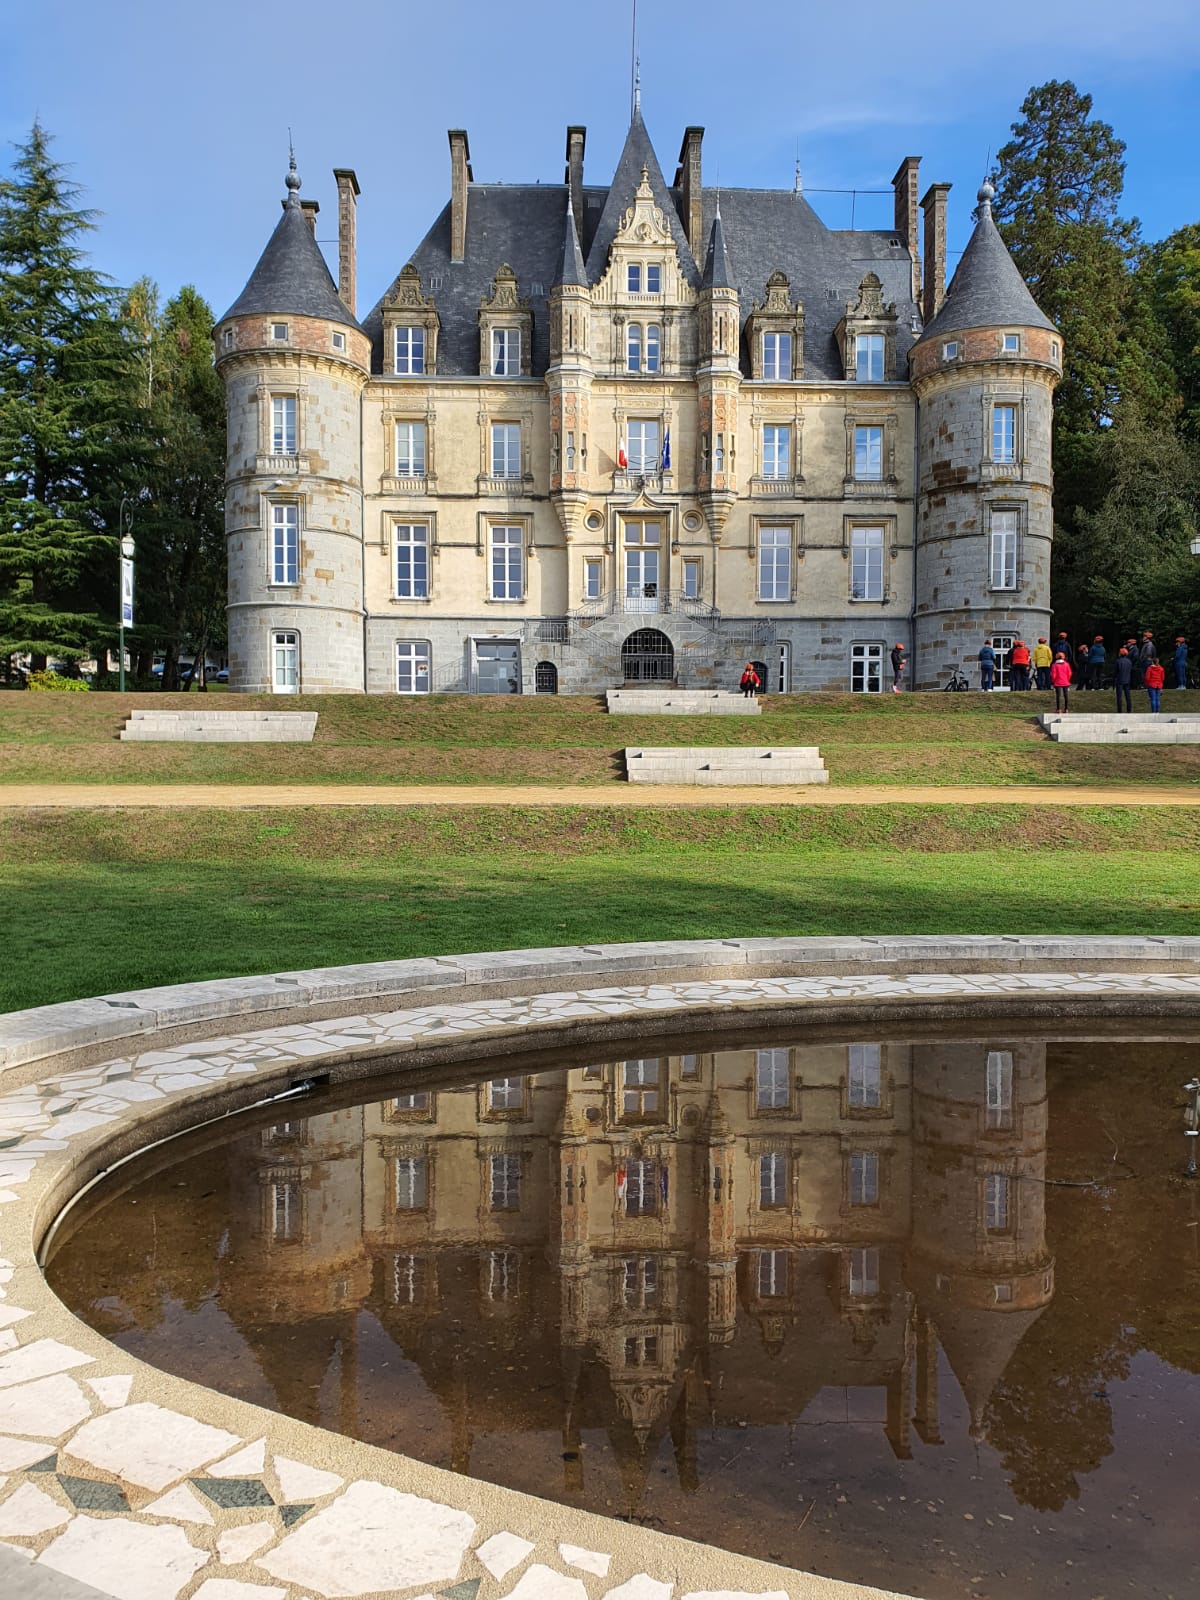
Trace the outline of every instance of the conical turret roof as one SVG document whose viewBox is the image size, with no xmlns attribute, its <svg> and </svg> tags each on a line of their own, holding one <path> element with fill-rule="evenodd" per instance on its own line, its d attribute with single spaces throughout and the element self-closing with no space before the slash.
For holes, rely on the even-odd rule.
<svg viewBox="0 0 1200 1600">
<path fill-rule="evenodd" d="M 701 289 L 720 288 L 737 289 L 729 260 L 718 202 L 710 235 L 705 264 L 701 281 Z"/>
<path fill-rule="evenodd" d="M 644 169 L 656 204 L 661 210 L 675 244 L 683 277 L 695 287 L 699 274 L 670 191 L 666 184 L 642 117 L 640 104 L 635 106 L 630 126 L 587 257 L 587 275 L 592 284 L 597 283 L 606 271 L 610 251 L 626 210 L 633 204 Z"/>
<path fill-rule="evenodd" d="M 289 314 L 325 319 L 359 329 L 359 324 L 338 295 L 337 288 L 299 202 L 299 182 L 293 167 L 288 176 L 289 192 L 283 214 L 240 296 L 219 321 L 235 316 Z"/>
<path fill-rule="evenodd" d="M 587 274 L 576 229 L 573 207 L 567 200 L 562 259 L 554 286 L 589 287 Z"/>
<path fill-rule="evenodd" d="M 1037 305 L 996 227 L 991 208 L 992 190 L 986 183 L 980 191 L 978 221 L 949 287 L 942 308 L 925 329 L 921 340 L 971 328 L 984 328 L 1004 325 L 1052 330 L 1054 326 Z"/>
</svg>

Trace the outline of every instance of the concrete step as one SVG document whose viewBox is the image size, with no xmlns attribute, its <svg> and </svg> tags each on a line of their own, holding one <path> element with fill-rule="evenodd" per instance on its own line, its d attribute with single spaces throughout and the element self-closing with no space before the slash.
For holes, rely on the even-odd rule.
<svg viewBox="0 0 1200 1600">
<path fill-rule="evenodd" d="M 794 785 L 826 784 L 829 776 L 818 748 L 813 747 L 681 747 L 635 748 L 629 747 L 624 750 L 627 780 L 632 783 L 728 786 L 785 784 Z"/>
<path fill-rule="evenodd" d="M 1078 744 L 1200 745 L 1200 714 L 1112 713 L 1042 713 L 1038 721 L 1054 742 Z"/>
<path fill-rule="evenodd" d="M 761 715 L 761 707 L 756 698 L 746 698 L 735 692 L 688 689 L 656 690 L 637 690 L 609 689 L 606 693 L 606 708 L 610 714 L 663 715 Z"/>
<path fill-rule="evenodd" d="M 234 711 L 148 710 L 134 709 L 120 733 L 121 742 L 189 742 L 193 743 L 242 742 L 312 742 L 319 714 L 312 712 Z"/>
</svg>

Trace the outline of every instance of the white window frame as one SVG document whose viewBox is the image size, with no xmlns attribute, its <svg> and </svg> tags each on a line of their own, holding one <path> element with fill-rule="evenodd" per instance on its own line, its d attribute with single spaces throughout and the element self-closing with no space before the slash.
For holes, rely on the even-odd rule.
<svg viewBox="0 0 1200 1600">
<path fill-rule="evenodd" d="M 643 344 L 643 371 L 648 374 L 658 374 L 661 370 L 662 331 L 658 323 L 645 324 Z"/>
<path fill-rule="evenodd" d="M 864 524 L 854 524 L 850 531 L 850 558 L 851 602 L 880 603 L 885 597 L 885 547 L 887 528 L 881 524 Z"/>
<path fill-rule="evenodd" d="M 983 1210 L 985 1231 L 992 1233 L 1005 1233 L 1010 1231 L 1011 1196 L 1009 1175 L 1002 1172 L 988 1172 L 984 1178 Z"/>
<path fill-rule="evenodd" d="M 791 1109 L 791 1051 L 785 1047 L 756 1050 L 755 1077 L 755 1106 L 760 1111 L 786 1111 Z"/>
<path fill-rule="evenodd" d="M 525 529 L 523 524 L 491 523 L 488 528 L 489 595 L 493 601 L 522 601 L 525 597 L 524 541 Z"/>
<path fill-rule="evenodd" d="M 288 342 L 290 334 L 289 324 L 285 322 L 272 322 L 270 326 L 271 330 L 271 338 L 272 342 Z"/>
<path fill-rule="evenodd" d="M 335 330 L 331 332 L 331 345 L 334 351 L 344 352 L 346 348 L 346 336 L 344 332 Z"/>
<path fill-rule="evenodd" d="M 281 694 L 299 693 L 301 684 L 300 635 L 297 630 L 271 630 L 271 683 L 272 693 Z M 280 652 L 287 652 L 290 656 L 291 680 L 280 682 Z"/>
<path fill-rule="evenodd" d="M 296 394 L 276 394 L 271 396 L 271 454 L 277 456 L 292 456 L 297 454 L 298 405 Z"/>
<path fill-rule="evenodd" d="M 1013 402 L 995 402 L 992 407 L 990 437 L 991 461 L 998 465 L 1015 465 L 1018 459 L 1019 406 Z"/>
<path fill-rule="evenodd" d="M 492 422 L 490 429 L 490 476 L 499 479 L 518 479 L 522 477 L 522 430 L 519 422 Z"/>
<path fill-rule="evenodd" d="M 583 563 L 583 596 L 585 600 L 600 600 L 603 594 L 604 564 L 603 559 L 599 557 L 586 557 Z"/>
<path fill-rule="evenodd" d="M 427 1171 L 427 1160 L 425 1156 L 394 1157 L 393 1194 L 395 1209 L 399 1212 L 426 1210 L 428 1196 Z"/>
<path fill-rule="evenodd" d="M 623 1259 L 623 1272 L 622 1299 L 626 1307 L 637 1309 L 648 1309 L 658 1305 L 659 1293 L 658 1261 L 654 1256 L 642 1256 Z"/>
<path fill-rule="evenodd" d="M 960 347 L 958 340 L 949 340 L 944 343 L 942 347 L 942 360 L 949 361 L 957 359 Z"/>
<path fill-rule="evenodd" d="M 488 1081 L 488 1110 L 493 1111 L 501 1111 L 524 1110 L 524 1079 L 518 1076 L 498 1078 Z"/>
<path fill-rule="evenodd" d="M 521 1157 L 516 1152 L 493 1153 L 489 1159 L 490 1172 L 489 1195 L 489 1208 L 492 1212 L 515 1211 L 520 1209 L 521 1168 Z"/>
<path fill-rule="evenodd" d="M 763 602 L 783 602 L 791 600 L 793 529 L 789 524 L 760 526 L 758 530 L 758 601 Z"/>
<path fill-rule="evenodd" d="M 1016 355 L 1021 353 L 1021 338 L 1019 333 L 1006 332 L 1001 335 L 1001 353 L 1007 355 Z"/>
<path fill-rule="evenodd" d="M 662 290 L 662 269 L 660 263 L 646 263 L 645 272 L 645 292 L 649 294 L 660 294 Z"/>
<path fill-rule="evenodd" d="M 848 1200 L 851 1207 L 873 1207 L 879 1204 L 879 1154 L 872 1150 L 854 1150 L 848 1154 Z"/>
<path fill-rule="evenodd" d="M 884 382 L 886 351 L 886 336 L 881 333 L 863 333 L 855 336 L 855 380 L 859 382 Z"/>
<path fill-rule="evenodd" d="M 877 1043 L 848 1044 L 847 1077 L 847 1102 L 850 1108 L 861 1110 L 877 1110 L 882 1108 L 883 1101 L 882 1062 L 882 1046 Z"/>
<path fill-rule="evenodd" d="M 425 374 L 426 330 L 423 324 L 395 325 L 393 332 L 394 371 L 396 375 L 420 375 Z"/>
<path fill-rule="evenodd" d="M 989 521 L 989 567 L 990 589 L 997 591 L 1015 591 L 1018 586 L 1017 561 L 1019 537 L 1019 513 L 1015 510 L 993 510 Z"/>
<path fill-rule="evenodd" d="M 701 558 L 684 557 L 681 567 L 681 590 L 683 599 L 697 600 L 701 598 L 703 578 L 703 566 Z"/>
<path fill-rule="evenodd" d="M 663 1120 L 662 1063 L 659 1058 L 631 1058 L 620 1063 L 621 1118 L 628 1119 L 658 1121 Z"/>
<path fill-rule="evenodd" d="M 757 1255 L 757 1295 L 759 1299 L 785 1297 L 788 1291 L 789 1251 L 777 1250 L 758 1250 Z"/>
<path fill-rule="evenodd" d="M 792 442 L 792 427 L 786 424 L 765 424 L 762 429 L 762 476 L 766 479 L 779 480 L 791 477 Z"/>
<path fill-rule="evenodd" d="M 851 646 L 851 680 L 850 685 L 852 693 L 882 693 L 884 684 L 884 668 L 887 647 L 884 641 L 854 641 Z"/>
<path fill-rule="evenodd" d="M 792 335 L 788 332 L 764 331 L 762 335 L 762 377 L 768 381 L 791 381 L 793 372 Z"/>
<path fill-rule="evenodd" d="M 626 1188 L 624 1209 L 627 1216 L 656 1215 L 660 1203 L 658 1162 L 651 1158 L 633 1157 L 626 1162 Z"/>
<path fill-rule="evenodd" d="M 774 1209 L 786 1207 L 788 1200 L 788 1165 L 786 1153 L 782 1151 L 768 1151 L 759 1155 L 758 1194 L 760 1209 Z"/>
<path fill-rule="evenodd" d="M 873 1298 L 879 1294 L 879 1251 L 876 1246 L 854 1248 L 850 1251 L 849 1268 L 849 1293 L 852 1298 Z"/>
<path fill-rule="evenodd" d="M 394 597 L 398 599 L 428 599 L 430 595 L 430 529 L 427 523 L 397 523 L 392 526 L 394 549 L 393 573 L 394 579 Z"/>
<path fill-rule="evenodd" d="M 494 1303 L 508 1302 L 517 1299 L 520 1293 L 520 1254 L 515 1251 L 494 1250 L 489 1252 L 487 1290 L 487 1299 Z"/>
<path fill-rule="evenodd" d="M 294 1179 L 271 1183 L 272 1239 L 278 1243 L 289 1243 L 298 1241 L 302 1230 L 302 1195 L 301 1184 Z"/>
<path fill-rule="evenodd" d="M 640 373 L 642 369 L 642 330 L 641 325 L 635 322 L 629 322 L 626 327 L 626 371 L 630 373 Z"/>
<path fill-rule="evenodd" d="M 409 695 L 430 693 L 431 688 L 431 653 L 429 641 L 421 640 L 396 640 L 396 693 Z"/>
<path fill-rule="evenodd" d="M 1013 1086 L 1013 1055 L 1011 1051 L 989 1051 L 987 1055 L 985 1080 L 986 1084 L 985 1125 L 989 1131 L 1009 1130 L 1012 1126 Z"/>
<path fill-rule="evenodd" d="M 628 262 L 626 268 L 626 292 L 630 294 L 640 294 L 642 290 L 642 263 Z"/>
<path fill-rule="evenodd" d="M 654 474 L 660 470 L 662 445 L 662 428 L 659 418 L 634 418 L 627 423 L 627 449 L 628 471 Z"/>
<path fill-rule="evenodd" d="M 496 327 L 491 330 L 491 372 L 492 376 L 512 377 L 521 375 L 521 329 L 512 327 Z"/>
<path fill-rule="evenodd" d="M 395 476 L 402 478 L 417 478 L 425 476 L 427 456 L 427 431 L 425 421 L 401 420 L 394 423 Z"/>
<path fill-rule="evenodd" d="M 270 582 L 272 586 L 295 587 L 299 581 L 299 504 L 295 501 L 271 501 L 270 506 L 271 544 L 271 569 Z"/>
<path fill-rule="evenodd" d="M 854 424 L 854 479 L 861 482 L 882 482 L 884 477 L 884 454 L 885 432 L 883 424 Z"/>
</svg>

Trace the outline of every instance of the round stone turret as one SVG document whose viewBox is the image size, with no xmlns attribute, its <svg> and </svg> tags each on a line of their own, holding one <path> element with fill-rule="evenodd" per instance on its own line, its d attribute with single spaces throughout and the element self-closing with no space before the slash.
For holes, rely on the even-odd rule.
<svg viewBox="0 0 1200 1600">
<path fill-rule="evenodd" d="M 300 180 L 292 159 L 283 214 L 245 288 L 215 327 L 216 366 L 225 382 L 227 406 L 226 524 L 229 579 L 228 606 L 230 688 L 246 692 L 360 692 L 363 687 L 363 581 L 360 399 L 370 365 L 370 341 L 338 294 L 299 196 Z"/>
<path fill-rule="evenodd" d="M 1050 560 L 1053 529 L 1051 448 L 1053 391 L 1063 373 L 1061 336 L 1034 301 L 998 231 L 992 213 L 993 186 L 986 183 L 980 188 L 976 227 L 942 305 L 909 354 L 910 376 L 919 400 L 919 461 L 913 687 L 920 689 L 941 688 L 953 667 L 964 666 L 973 682 L 978 651 L 986 638 L 996 645 L 1002 664 L 1009 641 L 1019 637 L 1031 645 L 1050 631 Z"/>
</svg>

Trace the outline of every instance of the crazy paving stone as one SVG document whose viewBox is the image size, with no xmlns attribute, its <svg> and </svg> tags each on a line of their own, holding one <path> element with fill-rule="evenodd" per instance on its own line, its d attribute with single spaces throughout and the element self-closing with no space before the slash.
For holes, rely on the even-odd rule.
<svg viewBox="0 0 1200 1600">
<path fill-rule="evenodd" d="M 39 1470 L 32 1465 L 45 1457 L 46 1445 L 43 1441 L 0 1437 L 0 1470 L 7 1471 L 26 1469 Z M 48 1458 L 53 1462 L 55 1457 Z"/>
<path fill-rule="evenodd" d="M 144 1513 L 173 1520 L 210 1526 L 214 1525 L 215 1520 L 208 1508 L 203 1504 L 188 1485 L 181 1484 L 142 1509 Z"/>
<path fill-rule="evenodd" d="M 59 1527 L 70 1520 L 70 1513 L 56 1501 L 34 1485 L 26 1483 L 22 1485 L 0 1505 L 0 1535 L 9 1537 L 34 1536 Z"/>
<path fill-rule="evenodd" d="M 273 1586 L 252 1584 L 230 1579 L 208 1578 L 193 1593 L 192 1600 L 282 1600 L 286 1593 L 284 1588 Z"/>
<path fill-rule="evenodd" d="M 126 1404 L 133 1381 L 131 1376 L 112 1376 L 103 1378 L 85 1379 L 85 1384 L 94 1392 L 104 1405 L 110 1408 L 122 1407 Z"/>
<path fill-rule="evenodd" d="M 240 1565 L 256 1554 L 274 1539 L 277 1531 L 271 1523 L 259 1519 L 228 1530 L 218 1537 L 217 1548 L 221 1562 L 226 1565 Z"/>
<path fill-rule="evenodd" d="M 307 1499 L 311 1501 L 325 1496 L 342 1487 L 345 1480 L 335 1473 L 315 1468 L 287 1457 L 275 1456 L 274 1467 L 284 1498 L 289 1501 Z"/>
<path fill-rule="evenodd" d="M 95 1358 L 53 1339 L 42 1339 L 0 1358 L 0 1390 L 64 1372 L 78 1366 L 92 1363 Z"/>
<path fill-rule="evenodd" d="M 43 1436 L 47 1438 L 58 1438 L 84 1419 L 91 1416 L 91 1407 L 77 1383 L 67 1375 L 57 1375 L 0 1392 L 0 1431 Z"/>
<path fill-rule="evenodd" d="M 607 1577 L 611 1564 L 611 1555 L 565 1543 L 559 1543 L 559 1554 L 567 1564 L 601 1577 Z"/>
<path fill-rule="evenodd" d="M 240 1478 L 257 1477 L 262 1474 L 265 1464 L 265 1439 L 259 1439 L 209 1467 L 208 1472 L 209 1477 L 228 1478 Z"/>
<path fill-rule="evenodd" d="M 118 1485 L 104 1481 L 59 1474 L 57 1480 L 76 1509 L 115 1512 L 124 1512 L 130 1509 L 126 1496 Z"/>
<path fill-rule="evenodd" d="M 587 1590 L 583 1580 L 565 1575 L 543 1564 L 534 1564 L 527 1569 L 507 1596 L 505 1600 L 587 1600 Z"/>
<path fill-rule="evenodd" d="M 509 1532 L 499 1532 L 486 1541 L 473 1553 L 489 1573 L 498 1580 L 502 1579 L 525 1559 L 535 1548 L 533 1543 Z"/>
<path fill-rule="evenodd" d="M 280 1507 L 280 1517 L 285 1528 L 291 1527 L 310 1511 L 312 1510 L 312 1503 L 302 1504 L 287 1504 Z"/>
<path fill-rule="evenodd" d="M 256 1564 L 273 1576 L 327 1597 L 354 1596 L 370 1591 L 414 1588 L 454 1581 L 476 1528 L 474 1519 L 464 1512 L 369 1481 L 355 1483 L 342 1495 L 304 1521 Z"/>
<path fill-rule="evenodd" d="M 254 1479 L 233 1479 L 195 1478 L 191 1481 L 197 1489 L 217 1505 L 225 1509 L 267 1507 L 276 1505 L 274 1499 L 261 1481 Z"/>
<path fill-rule="evenodd" d="M 64 1531 L 38 1558 L 38 1563 L 73 1578 L 119 1600 L 175 1600 L 197 1571 L 211 1559 L 208 1552 L 194 1548 L 181 1528 L 165 1525 L 146 1526 L 126 1519 L 102 1520 L 78 1514 Z"/>
<path fill-rule="evenodd" d="M 481 1585 L 481 1580 L 475 1579 L 462 1582 L 439 1592 L 440 1600 L 474 1600 Z"/>
<path fill-rule="evenodd" d="M 145 1488 L 159 1492 L 239 1443 L 237 1436 L 147 1401 L 111 1411 L 87 1423 L 70 1441 L 68 1454 Z"/>
</svg>

